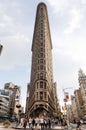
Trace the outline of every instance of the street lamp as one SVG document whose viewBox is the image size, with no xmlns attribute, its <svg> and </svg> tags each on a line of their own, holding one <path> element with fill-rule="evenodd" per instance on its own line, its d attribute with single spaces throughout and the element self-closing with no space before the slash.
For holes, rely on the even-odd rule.
<svg viewBox="0 0 86 130">
<path fill-rule="evenodd" d="M 18 103 L 16 106 L 16 107 L 18 110 L 18 116 L 17 114 L 18 118 L 17 116 L 18 120 L 18 124 L 20 121 L 20 113 L 21 109 L 20 111 L 21 106 L 22 105 Z"/>
<path fill-rule="evenodd" d="M 68 88 L 64 88 L 63 90 L 65 98 L 64 99 L 64 105 L 63 109 L 65 112 L 67 117 L 68 123 L 69 126 L 69 121 L 67 111 L 67 107 L 66 103 L 68 102 L 69 98 L 69 93 L 64 90 L 68 89 L 72 89 L 72 87 Z"/>
<path fill-rule="evenodd" d="M 18 103 L 16 106 L 17 109 L 18 107 L 18 110 L 21 106 L 22 105 Z"/>
</svg>

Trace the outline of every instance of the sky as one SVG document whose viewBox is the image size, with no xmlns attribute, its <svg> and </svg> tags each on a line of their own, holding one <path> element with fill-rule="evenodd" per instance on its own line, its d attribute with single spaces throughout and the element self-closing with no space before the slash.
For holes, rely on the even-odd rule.
<svg viewBox="0 0 86 130">
<path fill-rule="evenodd" d="M 63 103 L 63 89 L 68 92 L 69 92 L 69 95 L 73 94 L 75 89 L 79 89 L 78 76 L 78 72 L 80 68 L 84 71 L 85 75 L 86 73 L 86 0 L 33 0 L 0 0 L 0 42 L 3 46 L 2 55 L 1 53 L 0 60 L 0 88 L 4 89 L 4 84 L 7 83 L 11 82 L 21 87 L 21 102 L 24 107 L 25 105 L 26 97 L 27 85 L 30 81 L 31 67 L 31 54 L 32 56 L 31 50 L 33 34 L 35 21 L 36 11 L 38 3 L 43 2 L 47 5 L 48 15 L 51 34 L 52 43 L 53 47 L 52 53 L 53 61 L 53 72 L 54 80 L 57 84 L 57 92 L 59 100 L 60 105 L 64 104 Z"/>
</svg>

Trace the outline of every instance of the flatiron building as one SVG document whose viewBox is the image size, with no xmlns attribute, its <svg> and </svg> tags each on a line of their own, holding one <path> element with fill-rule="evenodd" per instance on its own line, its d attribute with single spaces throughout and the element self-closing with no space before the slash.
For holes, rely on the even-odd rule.
<svg viewBox="0 0 86 130">
<path fill-rule="evenodd" d="M 45 116 L 45 115 L 49 116 L 53 116 L 56 112 L 56 104 L 58 104 L 59 103 L 56 103 L 56 98 L 57 100 L 58 101 L 56 93 L 56 85 L 53 81 L 53 77 L 52 60 L 52 44 L 50 32 L 48 17 L 47 8 L 45 4 L 43 3 L 39 3 L 37 7 L 37 10 L 35 24 L 33 37 L 32 46 L 32 58 L 31 73 L 30 82 L 27 87 L 27 91 L 26 108 L 26 114 L 28 114 L 30 116 Z"/>
</svg>

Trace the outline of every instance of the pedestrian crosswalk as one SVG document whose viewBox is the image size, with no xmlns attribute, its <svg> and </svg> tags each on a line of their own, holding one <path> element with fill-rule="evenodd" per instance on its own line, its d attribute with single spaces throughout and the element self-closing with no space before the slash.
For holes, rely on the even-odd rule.
<svg viewBox="0 0 86 130">
<path fill-rule="evenodd" d="M 57 129 L 61 130 L 59 129 L 64 130 L 64 127 L 62 126 L 55 126 L 51 129 L 54 129 L 59 130 Z"/>
</svg>

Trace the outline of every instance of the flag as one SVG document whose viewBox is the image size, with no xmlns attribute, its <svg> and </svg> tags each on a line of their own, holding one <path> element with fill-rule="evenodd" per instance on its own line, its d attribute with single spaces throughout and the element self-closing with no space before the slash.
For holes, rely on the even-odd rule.
<svg viewBox="0 0 86 130">
<path fill-rule="evenodd" d="M 65 98 L 67 101 L 69 98 L 69 93 L 68 92 L 64 92 Z"/>
</svg>

